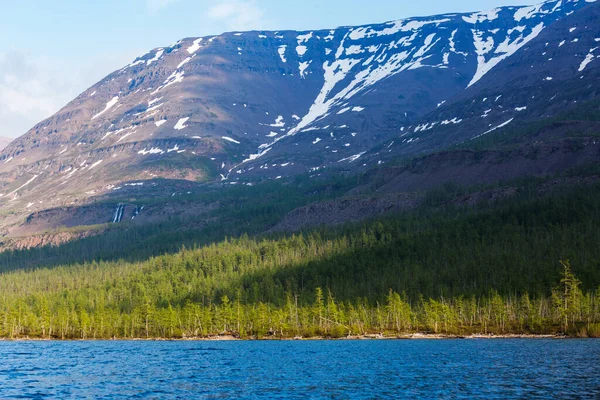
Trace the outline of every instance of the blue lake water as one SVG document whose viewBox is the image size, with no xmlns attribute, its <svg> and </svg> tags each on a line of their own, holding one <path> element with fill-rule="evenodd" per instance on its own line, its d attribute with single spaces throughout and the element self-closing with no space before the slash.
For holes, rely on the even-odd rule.
<svg viewBox="0 0 600 400">
<path fill-rule="evenodd" d="M 236 398 L 340 398 L 503 398 L 600 398 L 600 340 L 497 339 L 493 340 L 410 340 L 352 341 L 161 342 L 96 341 L 58 342 L 0 342 L 0 398 Z"/>
</svg>

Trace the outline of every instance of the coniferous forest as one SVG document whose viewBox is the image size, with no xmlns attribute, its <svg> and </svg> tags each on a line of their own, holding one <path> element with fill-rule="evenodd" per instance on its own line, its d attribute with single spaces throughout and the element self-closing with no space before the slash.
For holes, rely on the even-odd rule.
<svg viewBox="0 0 600 400">
<path fill-rule="evenodd" d="M 13 268 L 5 264 L 0 281 L 0 336 L 8 338 L 184 338 L 229 335 L 245 338 L 341 337 L 359 335 L 395 335 L 421 332 L 453 335 L 484 334 L 561 334 L 584 337 L 600 335 L 600 186 L 591 186 L 542 197 L 526 193 L 498 204 L 469 208 L 445 205 L 439 192 L 428 194 L 426 204 L 415 210 L 365 222 L 288 234 L 244 234 L 200 244 L 181 246 L 178 250 L 139 259 L 97 259 L 43 267 Z M 71 252 L 88 242 L 69 246 Z M 7 260 L 18 260 L 20 252 Z"/>
</svg>

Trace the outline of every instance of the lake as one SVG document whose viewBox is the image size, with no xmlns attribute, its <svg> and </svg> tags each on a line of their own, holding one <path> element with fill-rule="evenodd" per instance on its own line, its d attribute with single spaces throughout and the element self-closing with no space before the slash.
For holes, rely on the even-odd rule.
<svg viewBox="0 0 600 400">
<path fill-rule="evenodd" d="M 0 342 L 0 398 L 270 398 L 337 398 L 341 399 L 388 398 L 600 398 L 600 340 L 512 339 L 488 340 L 374 340 L 352 341 L 99 341 L 46 342 L 38 341 Z"/>
</svg>

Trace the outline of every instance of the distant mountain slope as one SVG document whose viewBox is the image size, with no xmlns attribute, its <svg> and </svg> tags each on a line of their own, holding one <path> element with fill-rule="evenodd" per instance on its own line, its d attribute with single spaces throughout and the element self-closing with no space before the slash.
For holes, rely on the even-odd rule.
<svg viewBox="0 0 600 400">
<path fill-rule="evenodd" d="M 210 37 L 184 39 L 168 47 L 155 49 L 88 89 L 52 117 L 40 123 L 0 153 L 0 208 L 25 213 L 57 206 L 80 204 L 155 178 L 180 179 L 198 182 L 250 183 L 308 172 L 319 175 L 323 170 L 369 168 L 398 156 L 428 153 L 522 121 L 533 120 L 573 102 L 596 97 L 597 80 L 598 5 L 592 1 L 553 1 L 526 7 L 503 7 L 486 12 L 413 18 L 375 25 L 302 32 L 237 32 Z"/>
<path fill-rule="evenodd" d="M 13 139 L 11 138 L 0 137 L 0 151 L 4 149 Z"/>
</svg>

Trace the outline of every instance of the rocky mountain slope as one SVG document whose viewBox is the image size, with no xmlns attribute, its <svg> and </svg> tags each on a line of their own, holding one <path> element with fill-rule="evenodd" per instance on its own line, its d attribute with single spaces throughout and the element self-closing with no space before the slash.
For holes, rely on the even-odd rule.
<svg viewBox="0 0 600 400">
<path fill-rule="evenodd" d="M 482 58 L 491 57 L 489 64 L 499 63 L 476 84 L 458 94 L 411 126 L 396 140 L 395 153 L 410 153 L 427 152 L 482 137 L 494 132 L 518 129 L 528 122 L 545 120 L 569 109 L 574 109 L 584 102 L 597 99 L 600 93 L 600 64 L 595 60 L 600 44 L 600 6 L 591 5 L 568 16 L 541 30 L 538 36 L 511 57 L 499 62 L 507 43 L 499 40 L 490 32 L 482 35 L 478 50 Z"/>
<path fill-rule="evenodd" d="M 211 37 L 183 39 L 170 46 L 154 49 L 91 87 L 53 116 L 41 122 L 0 152 L 0 208 L 4 214 L 2 228 L 21 223 L 23 216 L 57 207 L 75 207 L 111 197 L 125 197 L 133 189 L 147 188 L 149 192 L 177 192 L 169 182 L 252 184 L 306 173 L 317 175 L 332 171 L 362 171 L 385 164 L 396 158 L 419 156 L 544 118 L 599 96 L 600 6 L 593 0 L 554 0 L 527 7 L 504 7 L 484 12 L 405 19 L 376 25 L 301 32 L 233 32 Z M 464 172 L 470 162 L 464 153 L 454 165 L 461 170 L 451 176 L 486 176 L 488 169 L 474 173 Z M 425 177 L 403 169 L 397 187 L 430 187 L 419 182 L 411 184 L 401 176 L 419 180 Z M 489 165 L 503 175 L 496 158 L 507 155 L 489 154 Z M 585 160 L 594 161 L 599 155 L 590 147 Z M 92 218 L 98 222 L 112 222 L 111 215 Z M 436 183 L 445 180 L 437 168 Z M 577 159 L 566 164 L 577 167 Z M 517 151 L 514 156 L 528 158 Z"/>
</svg>

